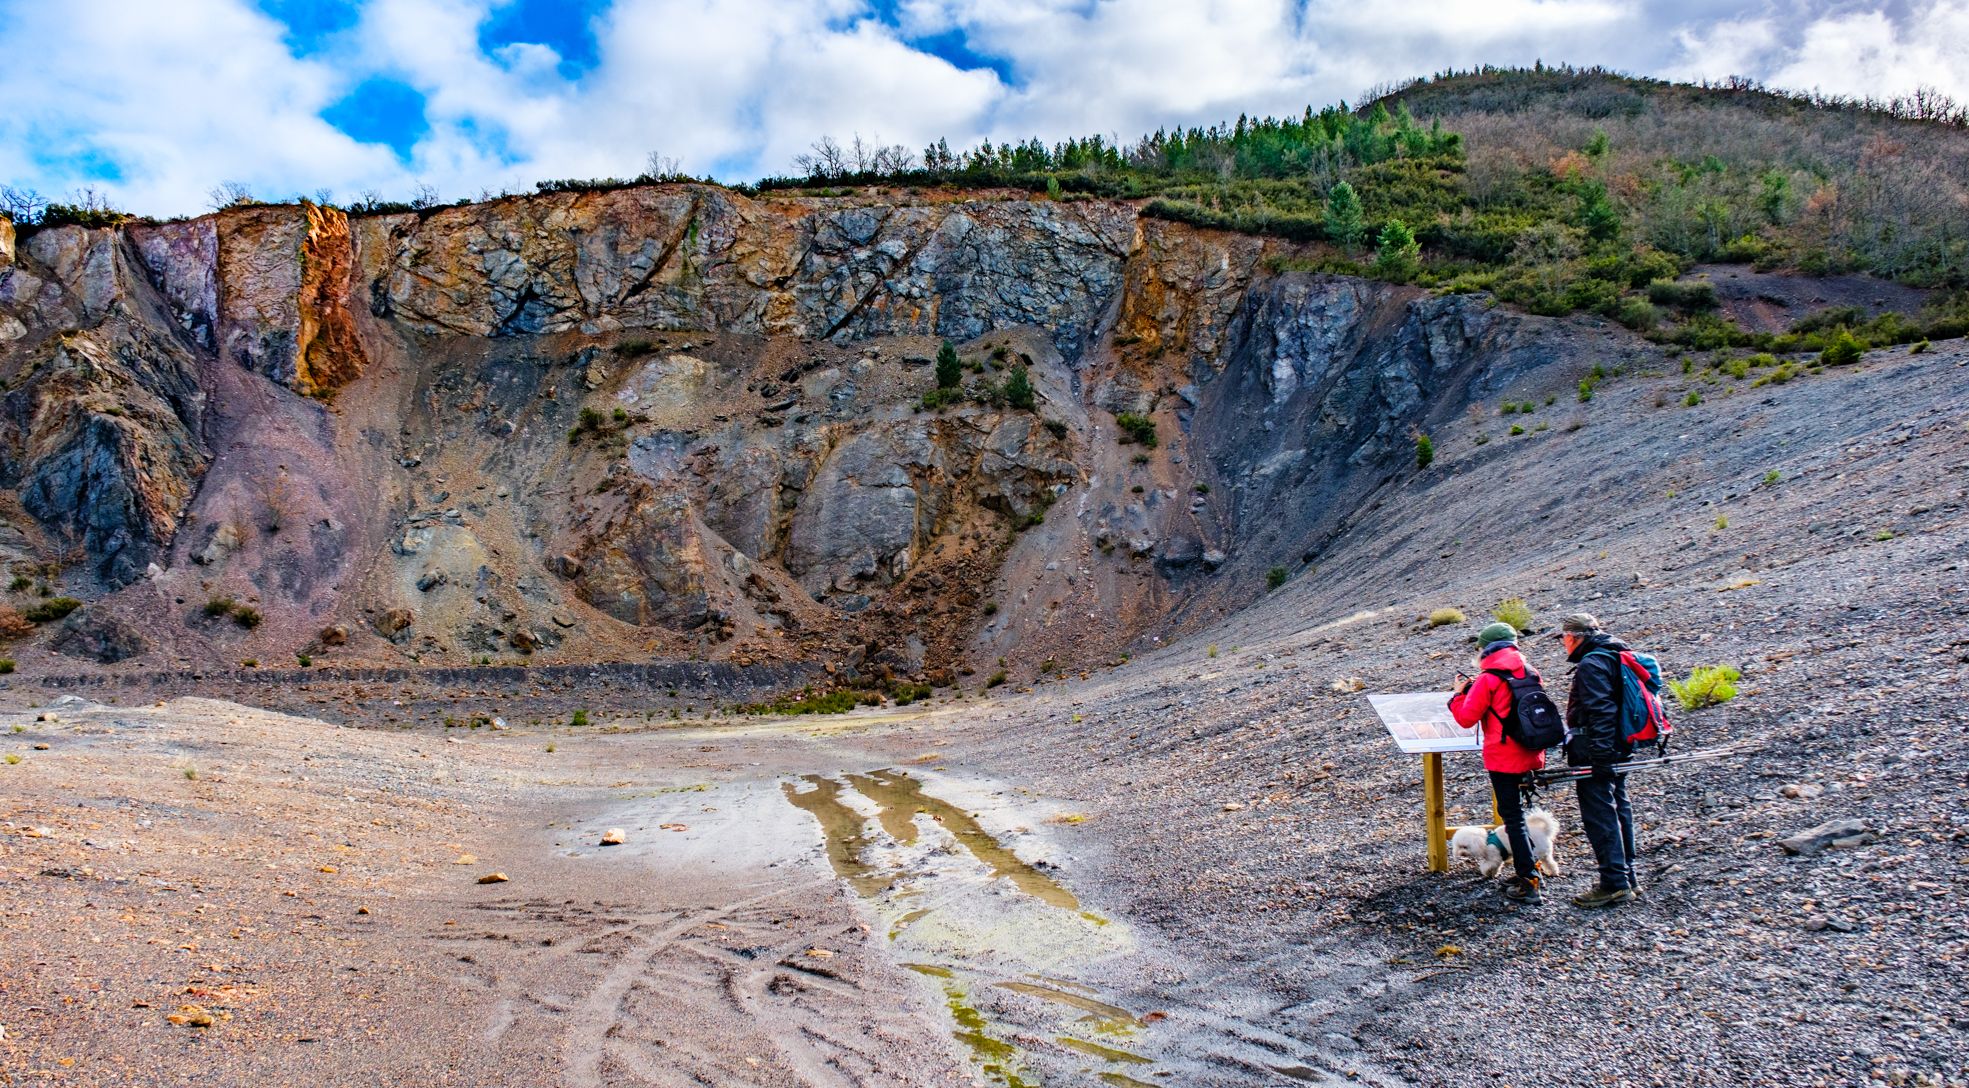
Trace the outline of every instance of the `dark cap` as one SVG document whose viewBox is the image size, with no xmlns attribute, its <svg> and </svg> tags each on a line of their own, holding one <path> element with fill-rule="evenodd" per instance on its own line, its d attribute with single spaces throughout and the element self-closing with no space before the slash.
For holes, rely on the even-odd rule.
<svg viewBox="0 0 1969 1088">
<path fill-rule="evenodd" d="M 1567 615 L 1562 620 L 1558 629 L 1555 633 L 1556 638 L 1569 634 L 1584 636 L 1599 633 L 1602 629 L 1596 617 L 1588 613 L 1580 612 Z"/>
</svg>

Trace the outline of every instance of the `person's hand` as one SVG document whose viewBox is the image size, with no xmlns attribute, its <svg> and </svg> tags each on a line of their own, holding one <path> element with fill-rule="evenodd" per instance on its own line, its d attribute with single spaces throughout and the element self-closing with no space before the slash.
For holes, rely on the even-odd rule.
<svg viewBox="0 0 1969 1088">
<path fill-rule="evenodd" d="M 1454 694 L 1461 695 L 1467 691 L 1472 683 L 1472 679 L 1464 675 L 1459 675 L 1456 679 L 1454 690 Z"/>
</svg>

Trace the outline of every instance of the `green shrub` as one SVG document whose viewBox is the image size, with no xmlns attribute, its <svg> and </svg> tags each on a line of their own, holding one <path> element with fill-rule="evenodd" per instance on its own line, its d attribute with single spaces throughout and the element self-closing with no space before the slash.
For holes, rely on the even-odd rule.
<svg viewBox="0 0 1969 1088">
<path fill-rule="evenodd" d="M 986 681 L 985 687 L 989 689 L 1005 684 L 1008 678 L 1008 674 L 1006 670 L 1000 669 L 989 676 Z"/>
<path fill-rule="evenodd" d="M 1691 711 L 1728 702 L 1737 696 L 1736 681 L 1741 680 L 1741 673 L 1736 667 L 1728 665 L 1694 667 L 1687 681 L 1669 681 L 1669 686 L 1684 709 Z"/>
<path fill-rule="evenodd" d="M 1636 331 L 1645 332 L 1651 331 L 1659 325 L 1662 317 L 1659 309 L 1644 299 L 1636 297 L 1626 297 L 1621 300 L 1613 316 L 1621 324 Z"/>
<path fill-rule="evenodd" d="M 1413 278 L 1419 270 L 1420 247 L 1413 232 L 1399 219 L 1390 219 L 1383 227 L 1377 239 L 1377 251 L 1374 267 L 1375 274 L 1402 283 Z"/>
<path fill-rule="evenodd" d="M 1508 624 L 1522 633 L 1531 629 L 1535 618 L 1525 599 L 1515 597 L 1500 601 L 1494 609 L 1492 615 L 1495 620 Z"/>
<path fill-rule="evenodd" d="M 1463 612 L 1453 607 L 1443 607 L 1430 612 L 1428 619 L 1429 626 L 1433 628 L 1464 623 L 1467 619 Z"/>
<path fill-rule="evenodd" d="M 1116 422 L 1122 433 L 1121 443 L 1138 443 L 1152 449 L 1158 446 L 1159 441 L 1154 420 L 1146 415 L 1132 412 L 1124 412 L 1116 414 Z"/>
<path fill-rule="evenodd" d="M 238 603 L 234 598 L 223 596 L 209 598 L 203 607 L 204 615 L 209 618 L 218 618 L 232 615 L 239 607 Z"/>
<path fill-rule="evenodd" d="M 1036 392 L 1031 382 L 1027 368 L 1022 365 L 1015 365 L 1011 369 L 1004 387 L 1004 395 L 1007 402 L 1012 408 L 1029 411 L 1036 407 Z"/>
<path fill-rule="evenodd" d="M 1742 380 L 1747 378 L 1752 364 L 1749 358 L 1736 358 L 1725 363 L 1722 370 L 1734 379 Z"/>
<path fill-rule="evenodd" d="M 1685 397 L 1683 402 L 1685 406 L 1692 407 L 1699 405 L 1703 399 L 1699 391 L 1691 390 Z"/>
<path fill-rule="evenodd" d="M 899 682 L 891 686 L 890 693 L 897 706 L 906 706 L 920 700 L 927 700 L 934 693 L 931 685 L 908 682 Z"/>
<path fill-rule="evenodd" d="M 83 606 L 82 602 L 75 598 L 63 596 L 49 599 L 23 613 L 23 617 L 32 623 L 43 623 L 61 619 Z"/>
<path fill-rule="evenodd" d="M 1909 347 L 1909 354 L 1921 354 L 1930 350 L 1930 343 L 1926 338 L 1915 343 Z"/>
<path fill-rule="evenodd" d="M 1432 439 L 1427 434 L 1418 434 L 1415 439 L 1416 464 L 1418 469 L 1427 469 L 1433 461 L 1434 455 L 1434 445 Z"/>
<path fill-rule="evenodd" d="M 1769 384 L 1784 384 L 1797 375 L 1792 364 L 1787 362 L 1766 374 L 1760 376 L 1752 382 L 1752 387 L 1759 387 Z"/>
<path fill-rule="evenodd" d="M 1361 203 L 1353 187 L 1343 179 L 1331 188 L 1326 206 L 1324 229 L 1328 238 L 1348 252 L 1354 251 L 1365 234 L 1366 226 Z"/>
<path fill-rule="evenodd" d="M 751 713 L 768 713 L 789 716 L 816 714 L 838 714 L 847 712 L 867 702 L 879 703 L 882 697 L 876 692 L 859 692 L 852 689 L 839 688 L 817 693 L 808 687 L 796 698 L 788 697 L 769 704 L 755 704 L 741 709 Z"/>
<path fill-rule="evenodd" d="M 569 725 L 575 727 L 583 727 L 590 724 L 590 717 L 587 708 L 578 708 L 572 713 Z"/>
<path fill-rule="evenodd" d="M 1780 472 L 1776 469 L 1768 471 L 1762 482 L 1767 486 L 1775 485 L 1780 482 L 1781 478 Z"/>
<path fill-rule="evenodd" d="M 962 400 L 964 392 L 959 388 L 939 388 L 924 394 L 921 400 L 921 407 L 925 410 L 936 411 Z"/>
<path fill-rule="evenodd" d="M 1501 405 L 1499 411 L 1500 415 L 1514 415 L 1518 410 L 1518 406 L 1516 402 L 1507 402 Z"/>
<path fill-rule="evenodd" d="M 33 587 L 33 580 L 25 576 L 17 576 L 10 582 L 9 589 L 9 593 L 21 593 Z"/>
<path fill-rule="evenodd" d="M 1055 419 L 1048 419 L 1044 421 L 1045 428 L 1056 438 L 1065 438 L 1068 432 L 1068 425 L 1063 421 Z"/>
<path fill-rule="evenodd" d="M 241 605 L 232 612 L 232 617 L 235 623 L 242 628 L 250 630 L 255 628 L 262 623 L 263 617 L 260 611 L 250 606 Z"/>
<path fill-rule="evenodd" d="M 14 673 L 16 668 L 16 662 L 10 658 L 0 658 L 0 675 L 6 675 Z"/>
<path fill-rule="evenodd" d="M 1658 279 L 1648 283 L 1647 292 L 1649 301 L 1657 305 L 1670 306 L 1685 310 L 1704 310 L 1716 308 L 1717 300 L 1714 285 L 1707 281 L 1679 281 Z"/>
<path fill-rule="evenodd" d="M 1525 429 L 1522 425 L 1514 424 L 1509 428 L 1509 435 L 1514 436 L 1520 436 L 1526 433 Z"/>
<path fill-rule="evenodd" d="M 959 386 L 962 376 L 962 364 L 954 345 L 946 339 L 940 346 L 935 363 L 935 376 L 937 387 L 941 390 L 955 389 Z"/>
<path fill-rule="evenodd" d="M 297 665 L 302 668 L 307 668 L 312 666 L 312 656 L 306 653 L 299 653 L 297 656 Z"/>
<path fill-rule="evenodd" d="M 1849 365 L 1860 361 L 1864 348 L 1848 329 L 1841 328 L 1833 337 L 1819 356 L 1819 363 L 1830 366 Z"/>
<path fill-rule="evenodd" d="M 1266 580 L 1268 589 L 1275 590 L 1283 586 L 1289 577 L 1289 572 L 1284 566 L 1275 566 L 1267 572 Z"/>
</svg>

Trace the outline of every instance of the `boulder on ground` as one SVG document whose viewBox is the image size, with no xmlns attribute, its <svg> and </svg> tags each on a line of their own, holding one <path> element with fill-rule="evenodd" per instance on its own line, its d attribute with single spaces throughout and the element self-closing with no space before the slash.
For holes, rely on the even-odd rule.
<svg viewBox="0 0 1969 1088">
<path fill-rule="evenodd" d="M 603 833 L 599 840 L 599 844 L 603 846 L 617 846 L 626 844 L 626 831 L 621 828 L 610 828 Z"/>
<path fill-rule="evenodd" d="M 69 617 L 49 647 L 56 652 L 69 656 L 90 658 L 105 664 L 118 662 L 150 650 L 150 643 L 134 628 L 115 617 L 92 612 L 85 612 Z"/>
<path fill-rule="evenodd" d="M 1877 841 L 1878 837 L 1862 821 L 1855 819 L 1840 819 L 1827 822 L 1780 840 L 1779 845 L 1788 855 L 1813 856 L 1828 848 L 1841 848 L 1857 846 Z"/>
</svg>

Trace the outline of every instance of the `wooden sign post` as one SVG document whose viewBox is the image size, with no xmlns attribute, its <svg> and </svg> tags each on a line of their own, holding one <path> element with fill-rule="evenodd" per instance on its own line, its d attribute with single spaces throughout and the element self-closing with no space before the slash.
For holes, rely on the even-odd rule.
<svg viewBox="0 0 1969 1088">
<path fill-rule="evenodd" d="M 1369 701 L 1402 752 L 1421 755 L 1423 774 L 1426 867 L 1429 872 L 1447 872 L 1449 867 L 1448 845 L 1450 833 L 1447 826 L 1442 753 L 1481 750 L 1481 738 L 1476 730 L 1461 728 L 1447 712 L 1448 693 L 1406 693 L 1368 696 Z"/>
</svg>

